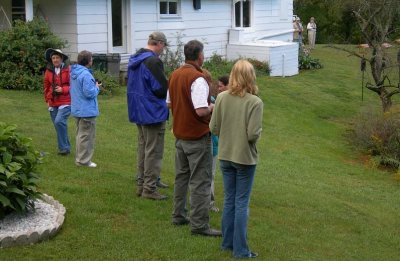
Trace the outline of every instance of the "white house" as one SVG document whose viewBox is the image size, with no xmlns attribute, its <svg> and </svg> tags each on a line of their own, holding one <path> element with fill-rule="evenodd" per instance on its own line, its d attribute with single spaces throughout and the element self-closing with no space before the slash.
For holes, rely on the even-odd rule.
<svg viewBox="0 0 400 261">
<path fill-rule="evenodd" d="M 32 19 L 34 15 L 43 16 L 48 22 L 53 32 L 68 41 L 68 47 L 63 50 L 70 55 L 72 59 L 76 59 L 77 53 L 85 49 L 97 53 L 119 53 L 121 57 L 121 68 L 126 68 L 126 63 L 130 55 L 140 48 L 146 45 L 148 35 L 153 31 L 163 31 L 166 35 L 170 44 L 173 48 L 176 43 L 176 38 L 179 33 L 183 42 L 193 39 L 197 39 L 205 43 L 205 56 L 209 57 L 215 53 L 230 59 L 241 57 L 255 58 L 269 62 L 272 68 L 271 75 L 280 76 L 294 75 L 298 73 L 297 62 L 298 51 L 297 44 L 292 42 L 292 28 L 293 0 L 134 0 L 0 0 L 0 16 L 2 8 L 11 21 L 21 16 L 28 20 Z"/>
</svg>

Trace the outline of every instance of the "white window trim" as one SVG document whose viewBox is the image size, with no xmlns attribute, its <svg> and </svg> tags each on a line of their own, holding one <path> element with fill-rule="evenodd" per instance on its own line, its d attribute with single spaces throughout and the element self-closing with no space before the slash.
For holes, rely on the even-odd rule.
<svg viewBox="0 0 400 261">
<path fill-rule="evenodd" d="M 158 2 L 157 0 L 157 12 L 160 19 L 180 19 L 182 18 L 181 7 L 182 1 L 180 0 L 173 0 L 171 1 L 177 2 L 177 14 L 160 14 L 160 2 L 163 0 L 159 0 Z M 164 0 L 163 2 L 165 2 Z"/>
<path fill-rule="evenodd" d="M 254 31 L 254 0 L 233 0 L 232 3 L 232 27 L 235 29 L 243 29 L 246 31 Z M 242 26 L 236 27 L 235 12 L 235 4 L 238 2 L 244 2 L 246 1 L 250 1 L 250 26 L 248 27 L 244 27 Z M 241 22 L 243 25 L 243 13 L 241 13 Z"/>
</svg>

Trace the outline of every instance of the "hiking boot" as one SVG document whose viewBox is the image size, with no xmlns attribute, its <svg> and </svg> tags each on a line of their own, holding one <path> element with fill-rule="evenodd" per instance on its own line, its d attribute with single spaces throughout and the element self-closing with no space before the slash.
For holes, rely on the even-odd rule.
<svg viewBox="0 0 400 261">
<path fill-rule="evenodd" d="M 185 218 L 185 219 L 178 221 L 172 221 L 172 224 L 177 226 L 181 226 L 189 224 L 190 222 L 189 218 Z"/>
<path fill-rule="evenodd" d="M 168 188 L 169 186 L 168 185 L 164 183 L 159 180 L 158 182 L 157 180 L 156 186 L 160 188 Z"/>
<path fill-rule="evenodd" d="M 210 228 L 203 230 L 193 230 L 191 231 L 192 235 L 199 235 L 213 237 L 220 237 L 222 236 L 222 232 L 219 230 L 214 229 Z"/>
<path fill-rule="evenodd" d="M 65 156 L 69 155 L 70 153 L 70 151 L 68 150 L 62 150 L 58 152 L 58 155 Z"/>
<path fill-rule="evenodd" d="M 166 200 L 168 197 L 159 193 L 160 192 L 155 191 L 151 193 L 149 193 L 145 191 L 143 191 L 141 195 L 143 199 L 144 198 L 155 200 Z"/>
<path fill-rule="evenodd" d="M 137 196 L 140 197 L 141 197 L 143 190 L 143 186 L 137 186 L 136 193 Z"/>
</svg>

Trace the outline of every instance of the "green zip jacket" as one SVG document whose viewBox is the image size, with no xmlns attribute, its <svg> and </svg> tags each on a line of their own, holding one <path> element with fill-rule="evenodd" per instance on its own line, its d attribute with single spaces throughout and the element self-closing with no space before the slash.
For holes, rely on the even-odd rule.
<svg viewBox="0 0 400 261">
<path fill-rule="evenodd" d="M 218 159 L 246 165 L 256 165 L 258 158 L 256 144 L 261 134 L 262 129 L 263 107 L 263 101 L 258 97 L 248 93 L 243 97 L 231 95 L 227 90 L 218 95 L 216 101 L 209 126 L 212 133 L 219 136 Z"/>
</svg>

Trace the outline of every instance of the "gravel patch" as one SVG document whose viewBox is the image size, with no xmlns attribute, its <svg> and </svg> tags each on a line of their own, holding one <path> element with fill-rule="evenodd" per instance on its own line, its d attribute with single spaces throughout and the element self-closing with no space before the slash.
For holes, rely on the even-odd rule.
<svg viewBox="0 0 400 261">
<path fill-rule="evenodd" d="M 23 214 L 12 213 L 0 221 L 0 248 L 6 247 L 31 244 L 48 239 L 56 234 L 61 227 L 64 221 L 65 209 L 63 205 L 48 195 L 44 195 L 43 200 L 37 200 L 35 203 L 35 209 Z"/>
</svg>

